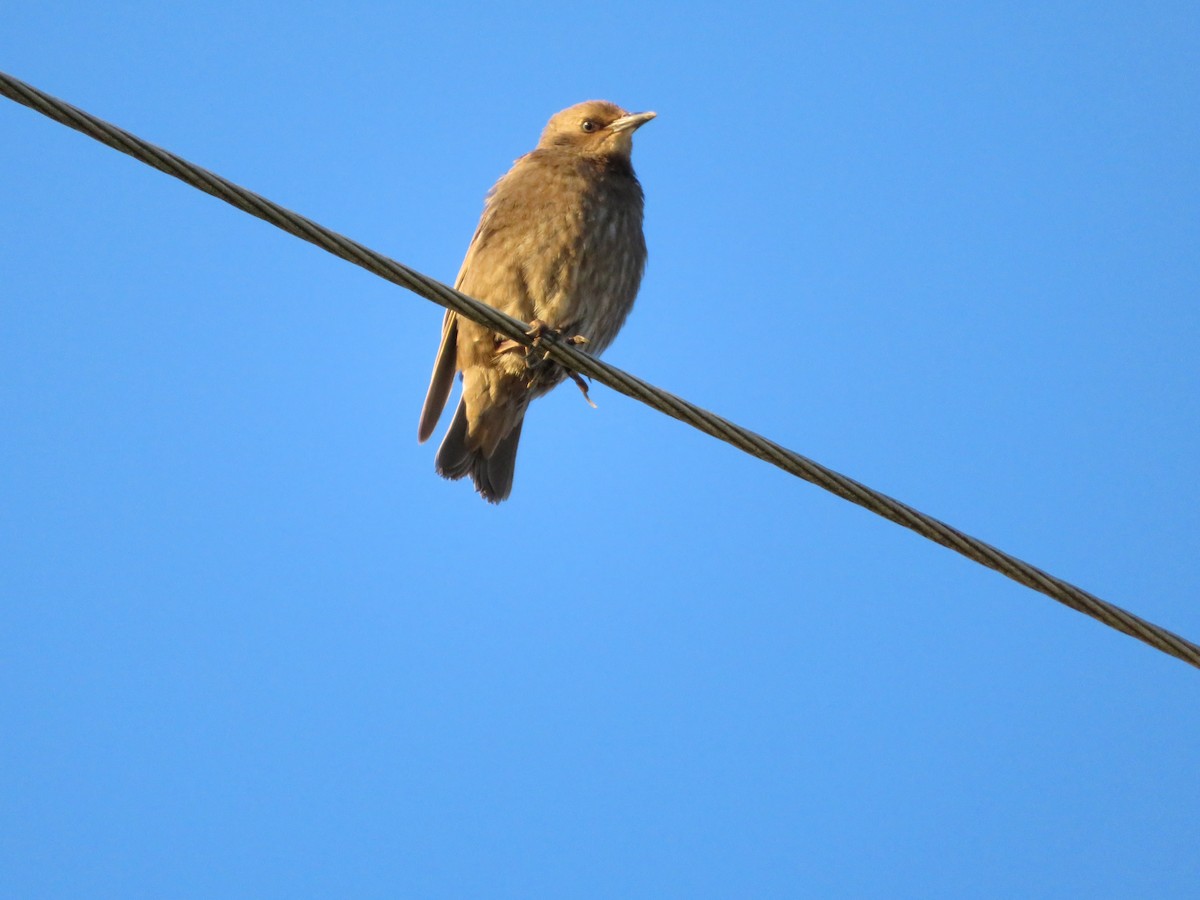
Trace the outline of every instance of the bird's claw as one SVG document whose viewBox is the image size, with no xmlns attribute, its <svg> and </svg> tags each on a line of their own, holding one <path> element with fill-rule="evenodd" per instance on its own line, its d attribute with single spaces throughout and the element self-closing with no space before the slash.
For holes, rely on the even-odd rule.
<svg viewBox="0 0 1200 900">
<path fill-rule="evenodd" d="M 531 355 L 531 349 L 541 349 L 546 343 L 544 339 L 548 336 L 552 336 L 567 344 L 578 346 L 590 343 L 589 339 L 583 335 L 563 336 L 561 332 L 549 327 L 536 319 L 531 329 L 525 334 L 532 339 L 530 345 L 513 339 L 507 339 L 496 344 L 494 353 L 498 356 L 511 351 L 522 350 L 527 357 Z M 549 359 L 549 349 L 543 351 L 542 360 Z"/>
<path fill-rule="evenodd" d="M 585 400 L 594 409 L 598 408 L 596 404 L 590 397 L 588 386 L 581 375 L 575 372 L 567 371 L 568 376 L 574 381 L 581 391 Z"/>
<path fill-rule="evenodd" d="M 548 325 L 540 319 L 535 319 L 530 322 L 530 328 L 526 333 L 532 340 L 532 347 L 539 348 L 543 345 L 544 339 L 548 336 L 568 344 L 577 346 L 590 343 L 588 338 L 579 334 L 568 336 L 564 335 L 562 331 Z"/>
<path fill-rule="evenodd" d="M 525 334 L 532 339 L 531 344 L 532 348 L 539 348 L 543 342 L 544 337 L 549 334 L 552 335 L 557 335 L 557 331 L 553 329 L 541 320 L 535 318 L 530 323 L 530 328 Z"/>
</svg>

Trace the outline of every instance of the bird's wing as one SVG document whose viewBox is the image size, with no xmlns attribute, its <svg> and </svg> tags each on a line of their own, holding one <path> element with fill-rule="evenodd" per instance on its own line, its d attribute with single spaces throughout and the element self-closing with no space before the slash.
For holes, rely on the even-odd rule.
<svg viewBox="0 0 1200 900">
<path fill-rule="evenodd" d="M 443 319 L 442 336 L 434 365 L 430 383 L 421 413 L 418 432 L 418 442 L 425 442 L 433 433 L 451 391 L 456 370 L 457 324 L 457 316 L 453 311 L 447 311 Z"/>
<path fill-rule="evenodd" d="M 420 416 L 418 435 L 419 442 L 424 442 L 432 435 L 452 389 L 457 359 L 457 315 L 448 309 L 443 320 L 441 339 L 435 361 L 430 383 Z M 454 284 L 456 289 L 460 289 L 473 258 L 480 244 L 488 217 L 488 208 L 485 203 L 485 210 L 474 234 Z"/>
<path fill-rule="evenodd" d="M 442 335 L 427 395 L 422 409 L 418 431 L 419 442 L 423 442 L 430 437 L 445 406 L 452 388 L 457 365 L 457 348 L 458 328 L 457 315 L 448 310 L 443 320 Z M 467 277 L 494 233 L 497 197 L 501 181 L 488 193 L 483 212 L 454 284 L 456 289 L 462 290 Z"/>
</svg>

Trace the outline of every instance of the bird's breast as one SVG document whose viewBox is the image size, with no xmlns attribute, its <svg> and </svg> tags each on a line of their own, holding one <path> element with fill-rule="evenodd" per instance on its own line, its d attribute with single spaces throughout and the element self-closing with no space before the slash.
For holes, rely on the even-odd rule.
<svg viewBox="0 0 1200 900">
<path fill-rule="evenodd" d="M 632 178 L 629 185 L 585 184 L 578 197 L 559 209 L 544 222 L 540 243 L 551 251 L 533 255 L 529 260 L 533 270 L 529 272 L 538 317 L 552 326 L 588 337 L 590 352 L 599 353 L 612 342 L 634 303 L 644 267 L 646 252 L 642 229 L 642 203 L 640 189 Z"/>
</svg>

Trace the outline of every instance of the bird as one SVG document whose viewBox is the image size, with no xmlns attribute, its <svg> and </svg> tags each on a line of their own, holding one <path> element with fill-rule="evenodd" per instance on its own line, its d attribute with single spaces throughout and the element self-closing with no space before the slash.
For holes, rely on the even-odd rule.
<svg viewBox="0 0 1200 900">
<path fill-rule="evenodd" d="M 455 282 L 455 288 L 530 324 L 535 345 L 548 333 L 577 344 L 583 351 L 597 356 L 612 343 L 634 305 L 648 256 L 643 231 L 644 194 L 631 163 L 633 133 L 657 114 L 653 112 L 629 113 L 612 102 L 595 100 L 574 105 L 551 116 L 535 149 L 516 160 L 486 196 L 482 214 Z M 503 338 L 485 327 L 447 310 L 428 391 L 419 419 L 418 442 L 429 439 L 451 394 L 455 373 L 461 374 L 462 396 L 434 459 L 437 473 L 450 481 L 470 476 L 479 495 L 492 504 L 510 497 L 522 425 L 529 403 L 571 376 L 587 394 L 582 380 L 523 344 Z"/>
</svg>

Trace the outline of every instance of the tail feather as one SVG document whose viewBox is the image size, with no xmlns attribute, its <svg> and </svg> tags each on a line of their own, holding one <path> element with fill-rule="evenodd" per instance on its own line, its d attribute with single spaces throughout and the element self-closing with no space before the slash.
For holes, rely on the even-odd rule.
<svg viewBox="0 0 1200 900">
<path fill-rule="evenodd" d="M 468 431 L 465 404 L 460 401 L 449 429 L 439 448 L 435 460 L 436 471 L 444 478 L 456 480 L 470 475 L 478 492 L 491 503 L 498 503 L 509 497 L 514 477 L 516 455 L 523 423 L 523 416 L 508 435 L 501 440 L 490 457 L 485 457 L 480 450 L 470 448 L 467 443 Z"/>
<path fill-rule="evenodd" d="M 438 474 L 447 479 L 454 480 L 462 478 L 471 471 L 472 452 L 466 447 L 467 430 L 466 405 L 460 401 L 448 430 L 439 448 L 435 458 L 435 468 Z"/>
</svg>

